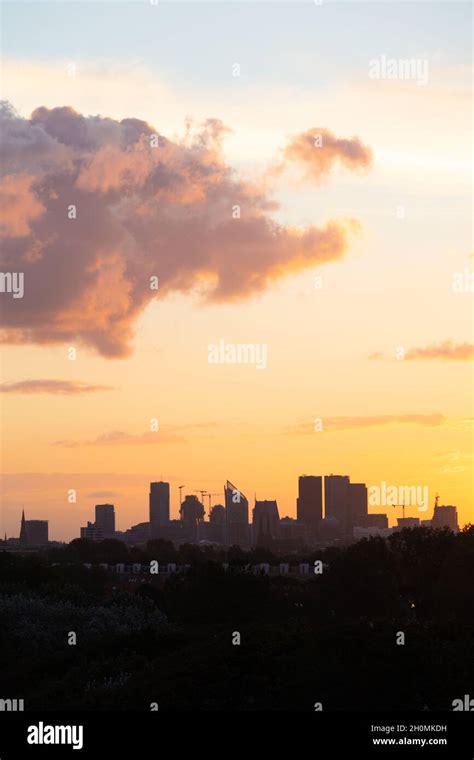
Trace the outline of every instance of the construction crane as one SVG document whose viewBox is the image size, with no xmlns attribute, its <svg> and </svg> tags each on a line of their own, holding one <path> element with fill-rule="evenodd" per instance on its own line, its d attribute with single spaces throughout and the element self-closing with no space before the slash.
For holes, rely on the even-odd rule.
<svg viewBox="0 0 474 760">
<path fill-rule="evenodd" d="M 198 493 L 201 494 L 201 502 L 205 501 L 204 500 L 204 495 L 208 493 L 207 492 L 206 490 L 202 490 L 198 489 L 199 490 L 195 490 L 194 493 Z"/>
<path fill-rule="evenodd" d="M 182 497 L 182 490 L 185 486 L 186 485 L 182 485 L 178 487 L 179 491 L 179 503 L 180 509 L 181 511 Z"/>
<path fill-rule="evenodd" d="M 401 505 L 394 504 L 392 505 L 394 508 L 398 507 L 402 507 L 402 511 L 403 519 L 405 519 L 405 503 L 404 503 Z"/>
<path fill-rule="evenodd" d="M 211 503 L 212 497 L 216 495 L 220 495 L 220 493 L 209 493 L 208 491 L 207 496 L 208 494 L 208 498 L 209 506 L 208 504 L 209 512 L 210 514 L 211 508 Z"/>
</svg>

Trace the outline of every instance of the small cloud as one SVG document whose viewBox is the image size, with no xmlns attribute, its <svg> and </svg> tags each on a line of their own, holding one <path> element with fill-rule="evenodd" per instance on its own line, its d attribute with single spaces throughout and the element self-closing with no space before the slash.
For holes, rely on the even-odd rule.
<svg viewBox="0 0 474 760">
<path fill-rule="evenodd" d="M 119 493 L 112 491 L 94 491 L 96 492 L 91 492 L 87 494 L 88 499 L 89 498 L 111 498 L 119 495 L 117 494 Z"/>
<path fill-rule="evenodd" d="M 368 359 L 371 360 L 378 360 L 384 358 L 384 356 L 383 352 L 377 351 L 368 355 Z"/>
<path fill-rule="evenodd" d="M 101 435 L 94 439 L 90 440 L 77 441 L 73 440 L 63 440 L 55 441 L 52 445 L 65 448 L 75 448 L 91 446 L 130 445 L 139 445 L 182 442 L 186 439 L 172 431 L 160 431 L 154 432 L 148 432 L 140 434 L 132 434 L 121 431 L 114 431 Z"/>
<path fill-rule="evenodd" d="M 467 361 L 474 358 L 474 345 L 469 343 L 456 344 L 452 341 L 448 340 L 441 343 L 431 345 L 424 348 L 414 348 L 407 351 L 405 357 L 406 360 L 428 359 L 437 360 L 448 360 Z"/>
<path fill-rule="evenodd" d="M 365 428 L 384 427 L 390 425 L 401 425 L 406 424 L 426 426 L 439 426 L 446 422 L 444 415 L 438 414 L 408 414 L 404 415 L 383 415 L 361 416 L 321 417 L 323 430 L 329 432 Z M 314 426 L 304 423 L 287 431 L 288 433 L 296 435 L 314 433 Z"/>
<path fill-rule="evenodd" d="M 15 382 L 9 382 L 0 384 L 0 393 L 23 394 L 43 394 L 66 395 L 74 395 L 109 390 L 113 390 L 112 386 L 94 384 L 77 381 L 46 379 L 31 379 Z"/>
<path fill-rule="evenodd" d="M 284 150 L 284 162 L 296 162 L 304 166 L 307 178 L 314 180 L 320 180 L 326 177 L 337 163 L 350 170 L 358 170 L 368 168 L 372 162 L 373 155 L 371 149 L 363 144 L 357 136 L 349 139 L 338 138 L 327 129 L 313 128 L 292 138 Z"/>
</svg>

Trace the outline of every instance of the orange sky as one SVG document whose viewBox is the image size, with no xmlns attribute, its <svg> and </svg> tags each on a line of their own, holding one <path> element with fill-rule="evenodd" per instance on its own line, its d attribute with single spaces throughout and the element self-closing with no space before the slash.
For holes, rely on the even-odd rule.
<svg viewBox="0 0 474 760">
<path fill-rule="evenodd" d="M 472 347 L 471 126 L 469 66 L 454 54 L 429 57 L 432 75 L 425 88 L 408 81 L 374 81 L 347 61 L 325 80 L 299 81 L 313 54 L 311 45 L 294 59 L 296 84 L 253 73 L 239 89 L 222 73 L 193 84 L 191 75 L 176 83 L 146 59 L 117 65 L 109 56 L 76 54 L 77 73 L 72 77 L 59 42 L 57 54 L 10 52 L 5 59 L 4 93 L 17 110 L 3 191 L 8 214 L 2 229 L 10 257 L 1 271 L 26 271 L 25 299 L 0 294 L 4 317 L 1 394 L 3 499 L 0 531 L 17 536 L 22 506 L 28 517 L 49 519 L 51 539 L 71 539 L 92 515 L 95 502 L 114 502 L 119 530 L 148 518 L 148 481 L 162 478 L 171 482 L 172 515 L 178 511 L 178 486 L 186 484 L 185 493 L 205 488 L 218 503 L 227 477 L 248 496 L 278 500 L 280 515 L 295 515 L 299 474 L 348 474 L 355 483 L 428 486 L 430 503 L 456 504 L 461 525 L 474 520 L 472 469 Z M 266 345 L 267 366 L 208 363 L 208 346 L 220 342 Z M 24 130 L 32 141 L 41 130 L 42 140 L 28 156 L 15 154 L 14 130 Z M 37 107 L 61 107 L 114 120 L 100 124 L 66 112 L 38 111 L 33 123 L 23 123 Z M 146 129 L 161 136 L 161 147 L 153 154 Z M 66 208 L 76 202 L 80 213 L 75 222 L 67 219 Z M 124 118 L 145 120 L 149 127 L 118 124 Z M 159 276 L 159 291 L 149 293 L 149 275 Z M 310 143 L 316 134 L 324 135 L 322 153 Z M 77 504 L 68 503 L 68 490 L 77 490 Z M 392 525 L 401 511 L 387 508 Z M 428 514 L 406 509 L 409 516 L 432 517 Z M 195 121 L 187 135 L 185 124 L 190 115 Z M 159 430 L 150 432 L 151 420 L 159 420 Z M 79 175 L 72 174 L 77 159 L 82 162 Z M 191 57 L 182 66 L 192 73 Z"/>
</svg>

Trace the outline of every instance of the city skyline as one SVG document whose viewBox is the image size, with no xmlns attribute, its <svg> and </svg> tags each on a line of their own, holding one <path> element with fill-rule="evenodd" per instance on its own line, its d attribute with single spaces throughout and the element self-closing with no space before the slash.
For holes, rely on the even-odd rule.
<svg viewBox="0 0 474 760">
<path fill-rule="evenodd" d="M 433 519 L 439 523 L 432 527 L 442 527 L 442 513 L 452 510 L 459 531 L 464 526 L 459 522 L 457 507 L 451 504 L 439 505 L 439 494 L 435 495 L 433 504 L 419 504 L 416 500 L 420 492 L 416 486 L 391 486 L 383 482 L 382 487 L 350 482 L 350 476 L 330 475 L 300 475 L 298 479 L 298 493 L 295 516 L 287 515 L 276 500 L 260 499 L 254 493 L 254 506 L 250 508 L 249 501 L 239 489 L 228 480 L 223 487 L 221 501 L 218 492 L 212 493 L 200 488 L 181 497 L 186 485 L 179 486 L 178 508 L 171 511 L 170 484 L 166 481 L 151 481 L 149 485 L 147 520 L 118 529 L 116 525 L 116 503 L 94 503 L 95 522 L 87 521 L 87 527 L 80 527 L 80 537 L 101 540 L 105 538 L 119 538 L 134 546 L 156 537 L 182 541 L 187 540 L 165 530 L 173 524 L 217 523 L 222 525 L 222 532 L 218 536 L 198 535 L 189 537 L 190 541 L 208 540 L 225 545 L 256 546 L 259 534 L 268 532 L 268 537 L 276 538 L 269 522 L 284 523 L 304 526 L 304 533 L 298 535 L 308 544 L 362 538 L 365 534 L 353 532 L 355 528 L 393 528 L 430 526 Z M 25 511 L 23 506 L 19 541 L 26 544 Z M 49 520 L 29 520 L 26 524 L 49 525 Z M 373 503 L 378 492 L 387 503 Z M 77 533 L 66 540 L 78 538 Z M 148 532 L 143 532 L 144 526 L 148 526 Z M 391 514 L 394 509 L 403 511 Z M 446 524 L 451 526 L 451 517 Z M 56 538 L 48 540 L 65 540 Z"/>
</svg>

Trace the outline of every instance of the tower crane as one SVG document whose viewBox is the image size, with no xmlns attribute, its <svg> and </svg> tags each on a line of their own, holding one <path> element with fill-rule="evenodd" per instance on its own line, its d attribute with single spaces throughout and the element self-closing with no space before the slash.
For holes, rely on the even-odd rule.
<svg viewBox="0 0 474 760">
<path fill-rule="evenodd" d="M 207 495 L 208 495 L 208 499 L 209 505 L 208 503 L 209 513 L 211 510 L 211 505 L 212 497 L 216 495 L 220 495 L 220 493 L 212 493 L 208 492 Z"/>
<path fill-rule="evenodd" d="M 392 505 L 394 508 L 398 507 L 402 507 L 402 515 L 404 520 L 405 518 L 405 503 L 404 503 L 401 505 L 394 504 Z"/>
</svg>

